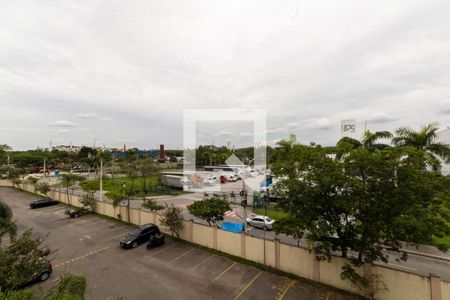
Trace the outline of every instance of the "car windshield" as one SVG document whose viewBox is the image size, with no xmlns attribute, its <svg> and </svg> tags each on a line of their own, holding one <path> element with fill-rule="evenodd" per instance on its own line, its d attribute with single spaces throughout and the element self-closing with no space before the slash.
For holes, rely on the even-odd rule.
<svg viewBox="0 0 450 300">
<path fill-rule="evenodd" d="M 143 230 L 139 229 L 137 229 L 133 231 L 128 234 L 130 236 L 138 236 L 141 232 Z"/>
<path fill-rule="evenodd" d="M 271 222 L 273 220 L 269 217 L 265 217 L 265 219 L 267 222 Z"/>
</svg>

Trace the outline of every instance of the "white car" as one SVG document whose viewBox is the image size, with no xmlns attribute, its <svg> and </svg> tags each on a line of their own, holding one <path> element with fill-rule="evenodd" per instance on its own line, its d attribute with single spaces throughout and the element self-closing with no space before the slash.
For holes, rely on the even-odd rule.
<svg viewBox="0 0 450 300">
<path fill-rule="evenodd" d="M 218 184 L 218 180 L 216 176 L 210 176 L 208 177 L 203 180 L 204 185 L 209 186 L 216 186 L 214 185 Z"/>
<path fill-rule="evenodd" d="M 254 215 L 247 218 L 247 224 L 251 226 L 260 228 L 262 229 L 271 230 L 273 225 L 275 221 L 269 217 L 260 215 Z"/>
</svg>

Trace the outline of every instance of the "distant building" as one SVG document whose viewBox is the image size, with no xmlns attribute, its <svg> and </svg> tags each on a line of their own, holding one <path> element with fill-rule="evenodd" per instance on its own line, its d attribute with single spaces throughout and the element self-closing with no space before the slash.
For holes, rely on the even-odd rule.
<svg viewBox="0 0 450 300">
<path fill-rule="evenodd" d="M 79 153 L 81 149 L 82 148 L 78 146 L 74 146 L 70 145 L 69 146 L 63 145 L 60 145 L 52 147 L 52 150 L 55 150 L 65 152 L 75 153 Z"/>
</svg>

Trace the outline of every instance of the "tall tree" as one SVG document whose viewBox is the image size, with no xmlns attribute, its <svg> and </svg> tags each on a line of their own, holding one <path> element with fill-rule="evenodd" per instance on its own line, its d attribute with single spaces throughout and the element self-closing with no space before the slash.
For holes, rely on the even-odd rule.
<svg viewBox="0 0 450 300">
<path fill-rule="evenodd" d="M 449 234 L 450 190 L 449 179 L 432 172 L 424 171 L 423 167 L 429 162 L 424 152 L 416 149 L 392 147 L 377 151 L 370 151 L 364 147 L 352 150 L 341 160 L 331 159 L 323 148 L 296 144 L 291 142 L 289 151 L 273 165 L 272 170 L 279 180 L 275 187 L 277 194 L 283 196 L 279 203 L 296 221 L 296 232 L 304 231 L 305 237 L 315 251 L 318 259 L 331 259 L 331 252 L 338 251 L 349 261 L 343 268 L 341 276 L 356 283 L 366 284 L 365 279 L 358 275 L 355 270 L 364 264 L 378 261 L 387 262 L 388 254 L 383 249 L 383 243 L 390 245 L 390 250 L 402 253 L 402 258 L 407 259 L 402 249 L 402 242 L 417 244 L 429 244 L 433 242 L 433 236 L 441 237 Z"/>
<path fill-rule="evenodd" d="M 0 165 L 3 164 L 4 161 L 3 161 L 7 151 L 11 150 L 11 147 L 5 144 L 0 144 Z"/>
<path fill-rule="evenodd" d="M 362 139 L 360 140 L 348 137 L 344 137 L 340 139 L 336 145 L 336 158 L 340 159 L 346 154 L 353 150 L 363 147 L 370 151 L 380 150 L 389 147 L 389 145 L 382 143 L 378 143 L 379 140 L 386 139 L 391 139 L 393 136 L 391 132 L 387 131 L 381 131 L 373 132 L 366 130 L 363 135 Z"/>
<path fill-rule="evenodd" d="M 36 270 L 42 269 L 45 262 L 41 259 L 45 259 L 50 254 L 50 250 L 42 244 L 42 239 L 32 239 L 32 230 L 28 229 L 18 238 L 12 240 L 9 246 L 4 247 L 0 247 L 0 289 L 13 289 L 34 279 L 36 275 Z"/>
<path fill-rule="evenodd" d="M 174 207 L 173 204 L 171 206 L 167 206 L 166 209 L 163 214 L 161 220 L 161 225 L 168 228 L 170 232 L 178 238 L 180 238 L 179 232 L 182 230 L 184 225 L 183 222 L 183 218 L 181 214 L 182 209 L 177 207 Z"/>
<path fill-rule="evenodd" d="M 36 191 L 39 192 L 44 195 L 48 198 L 49 198 L 48 192 L 49 193 L 51 190 L 51 185 L 46 182 L 41 182 L 36 185 Z"/>
<path fill-rule="evenodd" d="M 27 182 L 28 180 L 33 186 L 34 192 L 36 192 L 36 186 L 38 182 L 39 179 L 37 177 L 33 176 L 28 176 L 27 178 Z"/>
<path fill-rule="evenodd" d="M 10 238 L 14 238 L 17 228 L 15 223 L 13 220 L 13 215 L 12 211 L 9 206 L 5 203 L 1 201 L 0 202 L 0 246 L 1 244 L 2 238 L 7 234 L 8 234 Z"/>
<path fill-rule="evenodd" d="M 149 177 L 157 177 L 159 173 L 159 168 L 157 164 L 152 159 L 148 157 L 144 157 L 144 158 L 139 159 L 134 163 L 136 167 L 136 169 L 138 173 L 142 178 L 143 182 L 143 200 L 145 200 L 145 197 L 147 193 L 147 179 L 149 179 Z"/>
<path fill-rule="evenodd" d="M 68 201 L 68 204 L 71 205 L 71 198 L 70 196 L 73 192 L 73 188 L 77 185 L 76 184 L 81 182 L 85 180 L 85 178 L 79 175 L 70 173 L 66 173 L 61 175 L 60 182 L 61 186 L 62 186 L 66 189 L 66 193 Z M 69 194 L 69 191 L 72 191 L 72 193 Z"/>
<path fill-rule="evenodd" d="M 200 218 L 206 221 L 211 227 L 211 223 L 215 223 L 224 219 L 225 212 L 231 210 L 229 203 L 221 199 L 215 197 L 197 201 L 187 206 L 189 212 L 196 217 Z"/>
<path fill-rule="evenodd" d="M 412 147 L 426 151 L 435 157 L 438 157 L 446 162 L 450 162 L 450 145 L 438 142 L 438 137 L 437 133 L 438 129 L 438 124 L 433 123 L 422 127 L 419 131 L 415 131 L 411 128 L 405 127 L 398 128 L 395 132 L 395 136 L 392 141 L 396 146 L 407 147 Z"/>
</svg>

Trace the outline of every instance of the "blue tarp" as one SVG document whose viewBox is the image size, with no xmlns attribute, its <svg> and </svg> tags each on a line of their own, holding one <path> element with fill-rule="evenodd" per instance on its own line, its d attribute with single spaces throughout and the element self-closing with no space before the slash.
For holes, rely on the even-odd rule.
<svg viewBox="0 0 450 300">
<path fill-rule="evenodd" d="M 260 187 L 267 187 L 273 183 L 272 177 L 269 177 L 267 178 L 260 183 Z"/>
<path fill-rule="evenodd" d="M 244 231 L 244 224 L 242 223 L 224 222 L 223 222 L 221 226 L 221 229 L 225 230 L 239 233 L 243 231 Z"/>
</svg>

